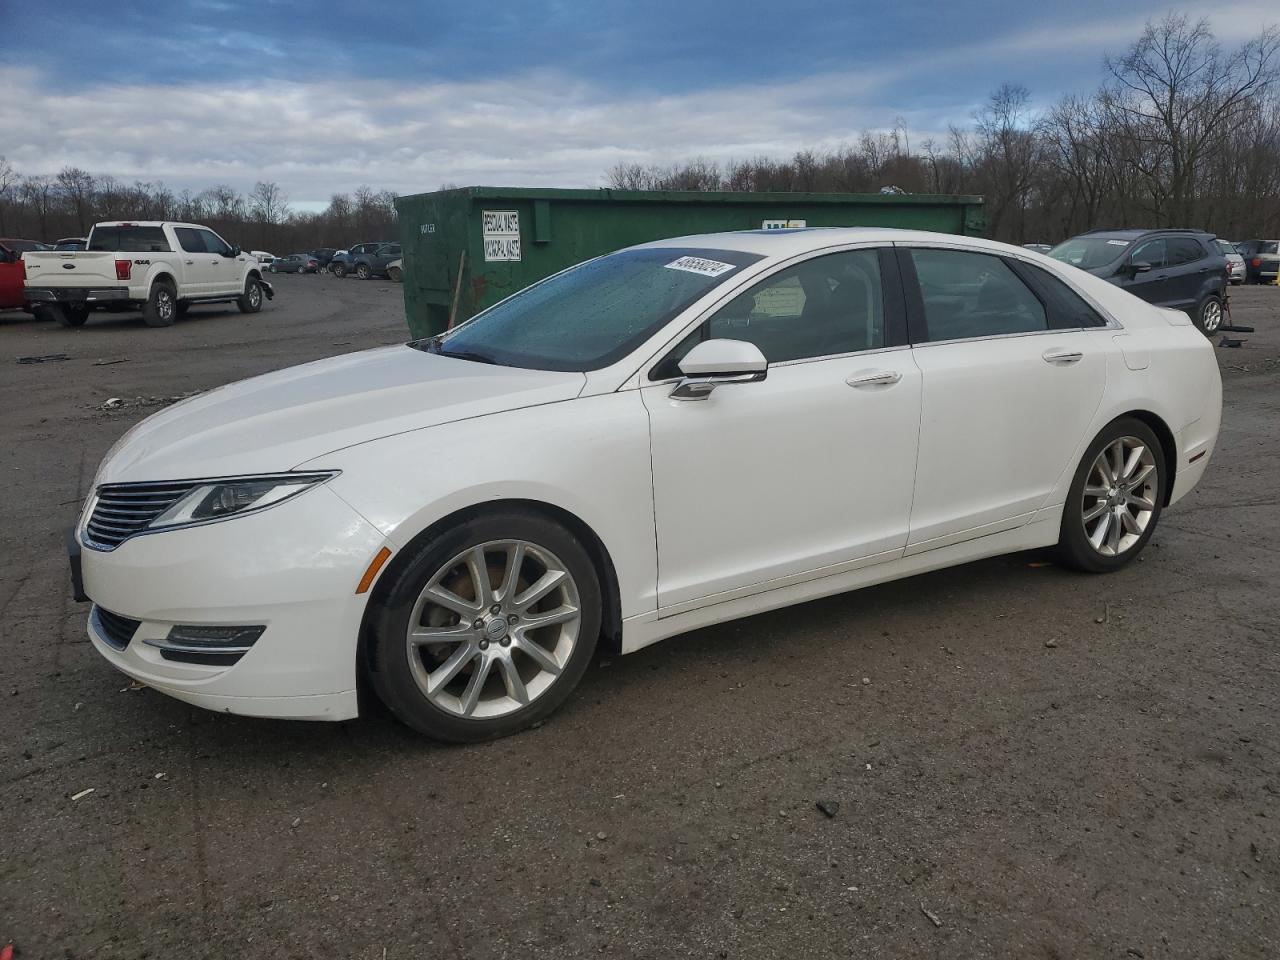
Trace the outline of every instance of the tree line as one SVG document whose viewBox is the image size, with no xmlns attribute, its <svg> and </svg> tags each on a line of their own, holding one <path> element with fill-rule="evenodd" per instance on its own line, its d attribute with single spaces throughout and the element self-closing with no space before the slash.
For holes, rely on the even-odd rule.
<svg viewBox="0 0 1280 960">
<path fill-rule="evenodd" d="M 942 142 L 927 139 L 913 150 L 901 121 L 890 132 L 864 132 L 856 143 L 825 151 L 802 150 L 788 160 L 757 158 L 718 163 L 699 158 L 665 167 L 622 163 L 607 172 L 608 184 L 617 189 L 736 191 L 895 192 L 982 195 L 986 201 L 987 236 L 1014 243 L 1053 242 L 1096 227 L 1198 227 L 1233 240 L 1280 236 L 1280 103 L 1276 89 L 1280 33 L 1270 26 L 1236 49 L 1224 50 L 1205 21 L 1173 14 L 1151 23 L 1122 56 L 1105 58 L 1105 82 L 1091 94 L 1068 93 L 1046 110 L 1034 110 L 1029 90 L 1018 84 L 1003 84 L 974 115 L 971 126 L 952 125 Z"/>
<path fill-rule="evenodd" d="M 54 175 L 22 175 L 0 155 L 0 236 L 49 241 L 69 237 L 84 237 L 95 222 L 117 220 L 173 220 L 200 223 L 211 227 L 226 239 L 246 249 L 260 249 L 283 255 L 326 247 L 345 248 L 357 242 L 398 239 L 393 192 L 361 186 L 349 194 L 333 194 L 325 210 L 315 213 L 294 211 L 279 184 L 259 181 L 247 197 L 226 184 L 195 192 L 186 189 L 175 193 L 162 183 L 140 182 L 125 184 L 110 176 L 95 176 L 77 167 L 67 167 Z"/>
</svg>

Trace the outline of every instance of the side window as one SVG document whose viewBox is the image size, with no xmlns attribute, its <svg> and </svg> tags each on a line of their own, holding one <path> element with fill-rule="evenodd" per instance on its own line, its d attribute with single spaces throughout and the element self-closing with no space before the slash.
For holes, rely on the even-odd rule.
<svg viewBox="0 0 1280 960">
<path fill-rule="evenodd" d="M 1185 237 L 1174 237 L 1166 240 L 1167 258 L 1167 265 L 1172 266 L 1193 262 L 1202 258 L 1204 253 L 1199 242 L 1193 238 Z"/>
<path fill-rule="evenodd" d="M 1146 262 L 1154 269 L 1158 269 L 1168 265 L 1166 250 L 1166 242 L 1164 238 L 1157 238 L 1145 242 L 1137 246 L 1131 255 L 1129 262 L 1134 263 Z"/>
<path fill-rule="evenodd" d="M 871 249 L 824 255 L 777 272 L 737 296 L 691 333 L 649 374 L 652 381 L 680 376 L 678 363 L 699 341 L 710 339 L 731 339 L 755 343 L 770 363 L 843 354 L 885 346 L 884 308 L 877 250 Z"/>
<path fill-rule="evenodd" d="M 1044 305 L 1003 260 L 996 256 L 965 251 L 934 249 L 912 249 L 911 254 L 920 288 L 927 330 L 927 340 L 933 342 L 1048 330 L 1048 320 Z"/>
<path fill-rule="evenodd" d="M 1016 269 L 1030 275 L 1032 281 L 1049 305 L 1049 325 L 1051 329 L 1070 329 L 1105 326 L 1107 321 L 1065 282 L 1048 271 L 1033 265 L 1019 261 Z"/>
<path fill-rule="evenodd" d="M 229 254 L 231 247 L 210 230 L 201 230 L 200 233 L 202 234 L 207 252 L 220 255 Z"/>
<path fill-rule="evenodd" d="M 382 250 L 382 254 L 389 256 L 401 256 L 401 246 L 398 244 L 390 244 Z"/>
<path fill-rule="evenodd" d="M 191 253 L 203 253 L 207 252 L 201 231 L 191 228 L 175 228 L 175 233 L 183 251 Z"/>
</svg>

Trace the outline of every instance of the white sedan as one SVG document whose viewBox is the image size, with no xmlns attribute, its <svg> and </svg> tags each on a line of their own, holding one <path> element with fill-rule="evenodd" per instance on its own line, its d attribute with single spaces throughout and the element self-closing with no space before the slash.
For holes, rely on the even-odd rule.
<svg viewBox="0 0 1280 960">
<path fill-rule="evenodd" d="M 1222 388 L 1212 347 L 1183 313 L 1153 307 L 1095 277 L 1030 251 L 980 239 L 872 228 L 725 233 L 643 244 L 581 264 L 527 288 L 441 337 L 314 362 L 224 387 L 175 405 L 136 426 L 105 457 L 75 532 L 93 646 L 119 670 L 162 692 L 210 709 L 257 716 L 339 720 L 358 715 L 360 678 L 407 724 L 436 738 L 467 742 L 508 734 L 545 718 L 572 692 L 599 643 L 624 653 L 701 626 L 1010 551 L 1054 546 L 1062 562 L 1093 573 L 1118 570 L 1144 549 L 1161 513 L 1200 481 L 1219 432 Z"/>
</svg>

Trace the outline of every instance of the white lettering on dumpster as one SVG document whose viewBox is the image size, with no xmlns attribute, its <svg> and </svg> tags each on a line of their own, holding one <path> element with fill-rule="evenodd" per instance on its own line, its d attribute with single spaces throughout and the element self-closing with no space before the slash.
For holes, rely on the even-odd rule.
<svg viewBox="0 0 1280 960">
<path fill-rule="evenodd" d="M 518 211 L 482 211 L 482 237 L 485 261 L 521 261 L 521 256 L 519 220 Z"/>
</svg>

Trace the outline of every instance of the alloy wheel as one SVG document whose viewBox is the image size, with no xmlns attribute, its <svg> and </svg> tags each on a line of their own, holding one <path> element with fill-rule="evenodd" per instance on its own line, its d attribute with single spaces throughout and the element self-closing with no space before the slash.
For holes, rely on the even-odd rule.
<svg viewBox="0 0 1280 960">
<path fill-rule="evenodd" d="M 262 296 L 260 286 L 255 282 L 251 282 L 248 297 L 250 305 L 255 309 L 260 305 Z"/>
<path fill-rule="evenodd" d="M 1081 515 L 1087 539 L 1095 551 L 1102 556 L 1115 557 L 1124 554 L 1139 541 L 1150 524 L 1155 513 L 1159 484 L 1158 470 L 1154 452 L 1143 440 L 1129 435 L 1114 440 L 1101 450 L 1091 467 L 1083 489 Z"/>
<path fill-rule="evenodd" d="M 417 688 L 433 705 L 455 716 L 477 720 L 507 716 L 528 706 L 553 685 L 565 668 L 578 642 L 582 617 L 578 586 L 565 564 L 546 548 L 522 539 L 482 543 L 457 554 L 432 575 L 414 605 L 407 630 L 408 661 Z"/>
<path fill-rule="evenodd" d="M 1222 322 L 1223 311 L 1221 303 L 1216 300 L 1209 300 L 1205 306 L 1202 315 L 1202 324 L 1203 328 L 1206 333 L 1212 333 L 1216 331 Z"/>
<path fill-rule="evenodd" d="M 163 320 L 170 320 L 174 314 L 174 301 L 167 289 L 162 288 L 157 291 L 156 298 L 156 314 Z"/>
</svg>

